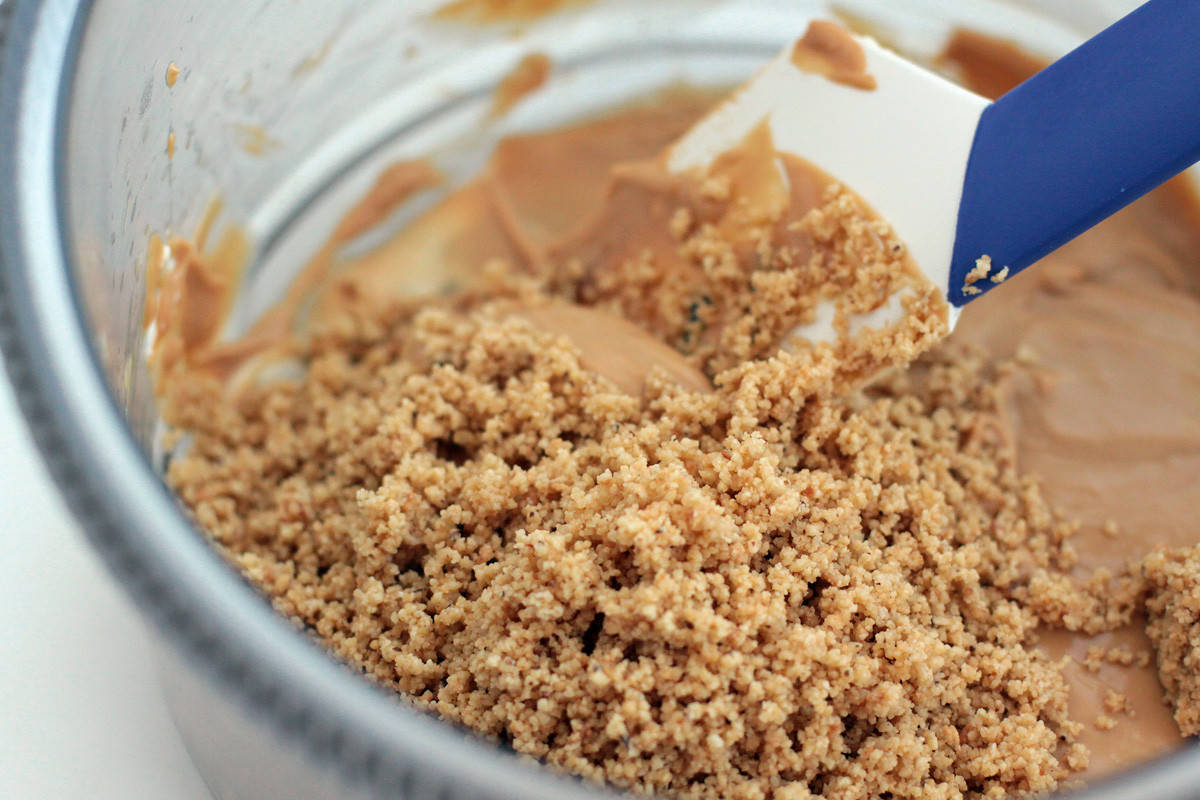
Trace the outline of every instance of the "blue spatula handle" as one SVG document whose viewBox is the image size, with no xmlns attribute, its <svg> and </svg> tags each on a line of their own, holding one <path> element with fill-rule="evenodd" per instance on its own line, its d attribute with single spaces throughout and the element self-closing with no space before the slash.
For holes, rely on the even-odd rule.
<svg viewBox="0 0 1200 800">
<path fill-rule="evenodd" d="M 980 294 L 963 294 L 964 279 L 981 255 L 991 255 L 994 273 L 1005 266 L 1017 272 L 1200 160 L 1200 0 L 1152 0 L 989 106 L 982 116 L 970 157 L 959 214 L 949 290 L 951 303 L 959 306 L 996 285 L 987 280 L 974 283 Z"/>
</svg>

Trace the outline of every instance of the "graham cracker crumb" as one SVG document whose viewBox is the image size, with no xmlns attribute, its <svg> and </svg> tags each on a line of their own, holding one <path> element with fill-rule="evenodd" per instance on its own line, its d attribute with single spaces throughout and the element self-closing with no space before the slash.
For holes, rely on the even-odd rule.
<svg viewBox="0 0 1200 800">
<path fill-rule="evenodd" d="M 1116 691 L 1110 690 L 1107 694 L 1104 703 L 1104 707 L 1110 714 L 1125 713 L 1130 713 L 1129 701 L 1127 696 Z"/>
<path fill-rule="evenodd" d="M 1200 734 L 1200 546 L 1188 549 L 1160 550 L 1145 558 L 1143 568 L 1148 588 L 1146 607 L 1149 618 L 1147 631 L 1156 649 L 1158 672 L 1169 702 L 1174 706 L 1176 721 L 1185 737 Z"/>
<path fill-rule="evenodd" d="M 985 255 L 978 258 L 973 269 L 969 271 L 964 280 L 964 289 L 986 278 L 991 270 L 992 261 L 990 256 Z"/>
<path fill-rule="evenodd" d="M 1090 757 L 1086 747 L 1077 743 L 1070 746 L 1064 759 L 1070 769 L 1074 772 L 1079 772 L 1085 770 L 1089 766 Z M 1081 787 L 1081 783 L 1076 781 L 1069 781 L 1063 783 L 1063 788 L 1069 789 Z"/>
</svg>

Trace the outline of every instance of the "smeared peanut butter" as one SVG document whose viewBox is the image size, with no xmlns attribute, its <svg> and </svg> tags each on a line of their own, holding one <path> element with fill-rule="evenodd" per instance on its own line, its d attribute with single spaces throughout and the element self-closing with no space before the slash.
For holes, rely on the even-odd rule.
<svg viewBox="0 0 1200 800">
<path fill-rule="evenodd" d="M 370 191 L 343 216 L 327 243 L 319 250 L 292 283 L 284 297 L 266 312 L 245 334 L 234 340 L 192 336 L 172 343 L 169 326 L 185 317 L 211 315 L 221 323 L 232 306 L 232 295 L 250 252 L 244 233 L 234 225 L 224 230 L 222 242 L 210 256 L 203 251 L 222 206 L 218 200 L 211 203 L 191 240 L 172 237 L 166 249 L 173 258 L 164 260 L 161 236 L 152 236 L 149 251 L 146 326 L 157 320 L 155 343 L 149 359 L 160 389 L 165 383 L 206 375 L 228 380 L 238 375 L 251 379 L 260 366 L 287 356 L 293 348 L 302 307 L 311 302 L 315 292 L 329 281 L 339 248 L 382 222 L 386 217 L 415 196 L 440 184 L 444 178 L 427 159 L 397 162 L 383 170 Z M 182 277 L 196 271 L 214 276 L 207 284 Z"/>
<path fill-rule="evenodd" d="M 795 43 L 791 57 L 792 62 L 799 70 L 820 74 L 837 83 L 863 90 L 872 91 L 877 88 L 877 81 L 867 70 L 866 54 L 860 43 L 846 29 L 835 23 L 817 19 L 810 24 L 804 36 Z"/>
<path fill-rule="evenodd" d="M 438 186 L 444 179 L 440 172 L 426 159 L 395 162 L 381 173 L 370 191 L 344 216 L 334 232 L 333 239 L 340 243 L 349 241 L 373 228 L 420 192 Z"/>
<path fill-rule="evenodd" d="M 164 247 L 161 236 L 151 236 L 147 266 L 147 288 L 143 316 L 145 325 L 153 331 L 148 364 L 158 392 L 165 392 L 173 381 L 209 372 L 212 353 L 225 347 L 220 338 L 251 253 L 250 244 L 242 228 L 228 225 L 212 248 L 208 247 L 209 234 L 222 205 L 213 200 L 192 239 L 172 236 Z"/>
<path fill-rule="evenodd" d="M 547 82 L 552 70 L 552 62 L 545 53 L 529 53 L 521 59 L 511 72 L 502 79 L 493 97 L 493 103 L 489 113 L 490 118 L 495 119 L 503 116 L 526 97 L 541 88 Z"/>
<path fill-rule="evenodd" d="M 375 251 L 338 261 L 335 278 L 317 294 L 313 315 L 315 319 L 330 319 L 353 309 L 355 313 L 373 314 L 393 303 L 422 294 L 440 294 L 478 287 L 483 277 L 481 265 L 501 260 L 521 271 L 532 272 L 554 246 L 592 220 L 604 205 L 609 192 L 612 164 L 644 159 L 661 151 L 685 131 L 715 101 L 712 94 L 677 89 L 650 102 L 634 105 L 605 117 L 548 134 L 516 135 L 502 140 L 479 178 L 453 192 Z"/>
<path fill-rule="evenodd" d="M 581 365 L 605 377 L 623 391 L 633 396 L 641 396 L 650 372 L 656 369 L 661 370 L 671 379 L 690 391 L 711 392 L 711 381 L 675 349 L 648 335 L 646 331 L 623 317 L 586 307 L 559 302 L 525 309 L 519 312 L 520 317 L 529 321 L 540 330 L 566 337 L 579 351 Z"/>
</svg>

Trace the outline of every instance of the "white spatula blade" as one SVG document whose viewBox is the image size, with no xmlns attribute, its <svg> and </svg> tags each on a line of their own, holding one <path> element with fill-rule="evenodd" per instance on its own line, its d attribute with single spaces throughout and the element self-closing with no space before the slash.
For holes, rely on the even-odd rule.
<svg viewBox="0 0 1200 800">
<path fill-rule="evenodd" d="M 790 49 L 771 62 L 733 96 L 695 126 L 673 146 L 668 163 L 673 172 L 708 166 L 718 155 L 736 146 L 764 118 L 768 119 L 777 149 L 807 159 L 862 196 L 906 243 L 919 268 L 947 294 L 957 215 L 967 164 L 979 119 L 990 102 L 892 53 L 868 38 L 856 37 L 866 53 L 868 73 L 877 80 L 876 90 L 859 89 L 795 67 Z"/>
</svg>

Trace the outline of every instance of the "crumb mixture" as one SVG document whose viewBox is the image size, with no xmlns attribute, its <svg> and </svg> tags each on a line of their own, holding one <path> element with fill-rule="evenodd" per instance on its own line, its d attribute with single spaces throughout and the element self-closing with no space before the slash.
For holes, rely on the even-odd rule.
<svg viewBox="0 0 1200 800">
<path fill-rule="evenodd" d="M 1097 629 L 1129 621 L 1131 604 L 1070 580 L 1072 526 L 1052 514 L 1033 481 L 1019 475 L 998 407 L 998 382 L 1016 365 L 989 365 L 975 355 L 947 349 L 926 357 L 915 370 L 850 392 L 863 363 L 905 363 L 932 344 L 944 319 L 914 291 L 905 323 L 836 344 L 788 345 L 825 287 L 839 284 L 851 309 L 878 302 L 879 283 L 911 285 L 893 236 L 837 185 L 824 186 L 789 222 L 793 201 L 750 210 L 714 185 L 716 169 L 697 184 L 700 200 L 637 216 L 669 220 L 671 249 L 623 255 L 604 273 L 590 268 L 595 238 L 558 252 L 541 278 L 492 264 L 489 285 L 435 305 L 396 302 L 384 313 L 327 316 L 297 353 L 307 370 L 299 381 L 246 384 L 233 393 L 215 376 L 165 382 L 169 419 L 192 438 L 169 476 L 199 522 L 281 610 L 309 627 L 346 660 L 440 714 L 571 772 L 642 792 L 685 798 L 962 797 L 1045 791 L 1087 763 L 1057 664 L 1031 645 L 1038 624 Z M 536 328 L 519 313 L 553 298 L 579 299 L 635 321 L 714 381 L 712 391 L 690 390 L 652 368 L 640 392 L 626 392 L 584 364 L 572 340 Z"/>
<path fill-rule="evenodd" d="M 965 295 L 977 295 L 982 293 L 981 289 L 974 285 L 986 278 L 996 284 L 1003 283 L 1009 276 L 1009 267 L 1004 267 L 992 274 L 992 260 L 990 256 L 984 255 L 977 260 L 975 265 L 965 277 L 962 289 Z"/>
<path fill-rule="evenodd" d="M 146 314 L 160 329 L 153 364 L 166 417 L 186 438 L 168 476 L 200 525 L 272 602 L 352 665 L 421 706 L 561 769 L 641 793 L 719 800 L 996 797 L 1049 791 L 1094 763 L 1098 737 L 1141 724 L 1172 738 L 1145 704 L 1162 700 L 1157 685 L 1111 682 L 1150 665 L 1139 615 L 1148 614 L 1161 674 L 1185 733 L 1199 728 L 1194 638 L 1200 554 L 1176 549 L 1146 559 L 1130 492 L 1072 493 L 1070 480 L 1117 488 L 1128 473 L 1158 479 L 1156 450 L 1129 473 L 1123 440 L 1073 428 L 1081 404 L 1120 396 L 1075 378 L 1072 355 L 1142 364 L 1148 359 L 1108 344 L 1094 356 L 1086 341 L 1013 320 L 1047 304 L 1092 318 L 1112 284 L 1119 309 L 1170 309 L 1179 351 L 1194 359 L 1187 320 L 1200 319 L 1179 287 L 1192 227 L 1165 223 L 1165 190 L 1130 209 L 1065 258 L 988 297 L 947 344 L 941 299 L 916 277 L 902 245 L 846 188 L 775 152 L 760 128 L 730 157 L 682 181 L 647 157 L 687 127 L 694 108 L 676 116 L 642 108 L 561 137 L 514 137 L 501 145 L 487 171 L 379 251 L 326 280 L 315 270 L 302 282 L 320 286 L 305 336 L 279 338 L 300 303 L 267 316 L 271 324 L 228 346 L 188 308 L 226 308 L 233 281 L 216 281 L 212 255 L 178 242 Z M 574 337 L 538 324 L 544 310 L 576 304 L 646 335 L 641 371 L 617 376 Z M 1129 300 L 1120 247 L 1132 248 L 1173 299 Z M 299 377 L 266 381 L 244 359 L 287 354 L 303 367 Z M 455 277 L 439 301 L 415 300 L 395 288 L 410 277 Z M 878 331 L 854 323 L 891 297 L 899 297 L 903 318 Z M 814 343 L 801 336 L 833 301 L 836 341 Z M 1092 532 L 1055 509 L 1095 503 L 1104 516 Z M 1155 391 L 1137 403 L 1190 434 Z M 1008 277 L 983 260 L 968 283 Z M 538 182 L 552 174 L 580 192 Z"/>
<path fill-rule="evenodd" d="M 1192 736 L 1200 734 L 1200 546 L 1186 549 L 1159 551 L 1148 556 L 1143 565 L 1149 592 L 1147 609 L 1150 619 L 1147 631 L 1156 648 L 1159 674 L 1169 702 L 1173 705 L 1176 720 L 1183 735 Z"/>
<path fill-rule="evenodd" d="M 786 353 L 737 367 L 707 396 L 652 379 L 643 399 L 631 397 L 580 365 L 572 347 L 484 304 L 473 312 L 430 311 L 324 336 L 312 344 L 306 380 L 252 389 L 230 404 L 218 385 L 193 385 L 176 401 L 177 423 L 194 434 L 190 453 L 172 466 L 171 478 L 206 530 L 283 611 L 316 631 L 338 654 L 427 707 L 572 772 L 647 792 L 696 798 L 953 797 L 1047 790 L 1084 760 L 1066 713 L 1066 687 L 1053 662 L 1027 644 L 1038 622 L 1062 619 L 1062 603 L 1089 605 L 1065 586 L 1034 590 L 1071 567 L 1070 526 L 1055 518 L 1032 482 L 1019 476 L 998 425 L 993 373 L 976 358 L 945 353 L 928 360 L 920 384 L 902 378 L 843 399 L 800 395 L 792 387 L 829 381 L 828 359 Z"/>
</svg>

